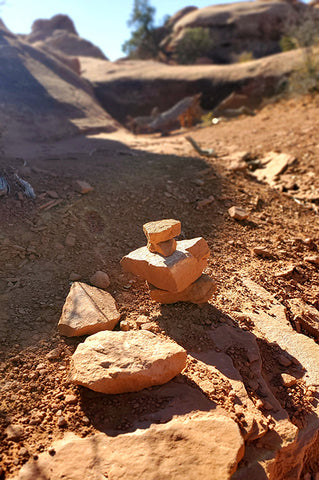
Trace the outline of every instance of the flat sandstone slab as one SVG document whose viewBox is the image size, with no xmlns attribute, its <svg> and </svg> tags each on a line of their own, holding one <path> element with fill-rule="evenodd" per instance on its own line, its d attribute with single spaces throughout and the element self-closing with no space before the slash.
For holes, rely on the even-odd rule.
<svg viewBox="0 0 319 480">
<path fill-rule="evenodd" d="M 162 425 L 153 424 L 150 428 L 116 436 L 110 437 L 102 433 L 85 438 L 80 438 L 72 434 L 54 444 L 55 455 L 51 456 L 47 451 L 40 454 L 38 460 L 31 460 L 23 466 L 15 480 L 38 480 L 42 479 L 59 480 L 63 479 L 82 480 L 100 480 L 108 478 L 114 480 L 169 480 L 204 479 L 229 480 L 244 454 L 244 442 L 237 425 L 230 417 L 213 411 L 209 413 L 199 413 L 193 416 L 180 416 Z"/>
<path fill-rule="evenodd" d="M 171 219 L 162 219 L 164 220 L 149 222 L 143 225 L 143 230 L 149 243 L 158 244 L 156 243 L 164 242 L 173 238 L 181 234 L 181 222 L 177 220 Z"/>
<path fill-rule="evenodd" d="M 186 363 L 186 351 L 179 345 L 172 341 L 165 340 L 146 330 L 122 332 L 103 331 L 89 337 L 78 346 L 71 359 L 69 378 L 73 383 L 84 386 L 98 392 L 113 394 L 138 391 L 152 386 L 166 383 L 182 371 Z"/>
<path fill-rule="evenodd" d="M 217 287 L 215 283 L 212 278 L 205 274 L 202 274 L 199 278 L 182 292 L 170 292 L 163 290 L 158 289 L 152 285 L 149 285 L 151 298 L 156 301 L 163 304 L 169 304 L 179 302 L 189 302 L 197 304 L 206 303 L 211 297 L 216 290 Z"/>
<path fill-rule="evenodd" d="M 186 289 L 188 286 L 199 278 L 207 264 L 207 259 L 210 253 L 207 243 L 201 236 L 194 239 L 181 241 L 177 242 L 177 249 L 170 257 L 163 257 L 158 254 L 151 253 L 146 246 L 138 249 L 130 253 L 121 259 L 121 266 L 126 270 L 145 279 L 151 284 L 160 289 L 172 292 L 180 292 Z"/>
<path fill-rule="evenodd" d="M 115 301 L 110 294 L 95 287 L 80 282 L 76 282 L 72 284 L 69 294 L 66 299 L 58 326 L 59 333 L 68 337 L 87 335 L 93 334 L 103 330 L 112 330 L 120 318 L 120 314 L 117 309 Z"/>
</svg>

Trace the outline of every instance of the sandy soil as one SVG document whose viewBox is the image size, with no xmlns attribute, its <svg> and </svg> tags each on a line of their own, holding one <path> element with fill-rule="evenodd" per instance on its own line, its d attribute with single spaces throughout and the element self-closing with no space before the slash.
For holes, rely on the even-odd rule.
<svg viewBox="0 0 319 480">
<path fill-rule="evenodd" d="M 102 395 L 68 384 L 67 375 L 70 356 L 82 339 L 69 339 L 58 336 L 56 327 L 72 278 L 87 281 L 96 270 L 106 271 L 112 280 L 109 290 L 116 300 L 123 320 L 128 319 L 134 329 L 139 315 L 147 316 L 159 334 L 173 338 L 191 352 L 198 352 L 212 346 L 208 333 L 228 315 L 243 311 L 251 302 L 241 282 L 243 276 L 250 278 L 273 294 L 285 305 L 291 297 L 299 297 L 318 308 L 319 278 L 318 267 L 304 260 L 306 256 L 316 254 L 319 243 L 319 232 L 316 194 L 319 202 L 319 171 L 318 154 L 319 98 L 304 98 L 265 106 L 255 117 L 242 117 L 212 126 L 186 131 L 204 148 L 215 148 L 219 158 L 200 158 L 185 139 L 185 131 L 178 131 L 167 137 L 156 135 L 135 137 L 125 132 L 99 135 L 46 146 L 46 152 L 33 156 L 25 150 L 19 157 L 0 158 L 0 172 L 12 178 L 14 170 L 31 183 L 37 195 L 36 200 L 25 199 L 14 183 L 10 196 L 0 198 L 1 229 L 0 234 L 0 341 L 1 355 L 0 440 L 3 477 L 9 478 L 31 457 L 46 449 L 68 429 L 84 437 L 98 430 L 112 433 L 130 431 L 143 415 L 159 410 L 167 399 L 155 397 L 156 388 L 138 393 L 112 396 Z M 151 301 L 144 282 L 121 271 L 119 263 L 122 256 L 145 243 L 142 226 L 145 222 L 163 218 L 181 219 L 183 237 L 204 236 L 212 251 L 206 271 L 218 282 L 218 291 L 209 304 L 202 306 L 183 304 L 163 306 Z M 292 153 L 298 161 L 285 172 L 286 177 L 277 189 L 256 181 L 249 170 L 232 172 L 225 157 L 229 153 L 249 152 L 251 158 L 257 160 L 270 151 Z M 302 426 L 303 413 L 312 406 L 300 393 L 300 386 L 281 392 L 277 397 L 297 426 Z M 260 350 L 270 383 L 276 389 L 275 377 L 281 373 L 275 345 L 262 343 Z M 22 423 L 26 435 L 18 442 L 8 441 L 3 429 L 11 423 Z M 228 208 L 233 205 L 244 207 L 251 213 L 245 222 L 233 221 L 228 214 Z M 196 362 L 189 365 L 179 380 L 196 386 Z M 232 412 L 226 390 L 215 388 L 214 401 Z M 94 186 L 94 191 L 84 195 L 77 193 L 73 184 L 79 178 Z M 270 258 L 258 257 L 251 252 L 256 245 L 264 245 L 271 253 Z M 297 266 L 293 274 L 284 278 L 275 275 L 290 265 Z M 210 205 L 197 210 L 197 202 L 212 195 L 215 199 Z M 236 328 L 250 329 L 250 323 L 242 319 L 236 322 Z M 68 394 L 76 395 L 71 403 L 65 402 Z M 59 426 L 57 419 L 63 414 L 66 422 Z M 300 191 L 304 192 L 302 201 L 297 198 Z M 289 396 L 296 401 L 287 402 Z"/>
</svg>

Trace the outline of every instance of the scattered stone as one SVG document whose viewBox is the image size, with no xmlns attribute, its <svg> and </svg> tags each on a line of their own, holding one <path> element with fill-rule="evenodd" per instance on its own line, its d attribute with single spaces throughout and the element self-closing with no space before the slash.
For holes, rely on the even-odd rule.
<svg viewBox="0 0 319 480">
<path fill-rule="evenodd" d="M 108 274 L 102 271 L 96 271 L 90 278 L 90 283 L 96 287 L 103 289 L 107 289 L 110 285 L 110 280 Z"/>
<path fill-rule="evenodd" d="M 81 280 L 81 275 L 75 272 L 71 272 L 69 276 L 70 281 L 74 282 L 77 281 Z"/>
<path fill-rule="evenodd" d="M 80 193 L 82 194 L 86 194 L 94 190 L 94 189 L 89 183 L 85 181 L 77 180 L 75 183 L 75 190 Z"/>
<path fill-rule="evenodd" d="M 223 410 L 209 412 L 199 412 L 195 414 L 178 416 L 164 424 L 153 424 L 148 428 L 131 433 L 114 436 L 108 436 L 102 433 L 82 439 L 72 434 L 54 444 L 55 455 L 51 456 L 46 452 L 40 454 L 37 461 L 32 460 L 23 466 L 15 480 L 36 480 L 41 472 L 42 478 L 82 480 L 95 480 L 109 477 L 113 480 L 164 479 L 185 480 L 186 478 L 227 480 L 232 476 L 244 454 L 244 442 L 237 424 Z"/>
<path fill-rule="evenodd" d="M 7 440 L 11 441 L 18 442 L 23 438 L 24 434 L 24 430 L 22 426 L 17 424 L 11 424 L 6 428 L 5 432 L 7 437 Z"/>
<path fill-rule="evenodd" d="M 62 427 L 66 426 L 67 423 L 65 417 L 62 415 L 58 417 L 57 423 L 58 427 L 62 428 Z"/>
<path fill-rule="evenodd" d="M 193 282 L 199 278 L 207 264 L 207 259 L 210 252 L 207 243 L 203 238 L 199 237 L 191 240 L 185 240 L 177 242 L 177 250 L 169 257 L 164 258 L 157 254 L 151 253 L 146 247 L 142 247 L 134 251 L 122 258 L 121 264 L 124 269 L 137 275 L 145 279 L 151 284 L 160 289 L 167 290 L 173 292 L 180 292 L 184 290 Z"/>
<path fill-rule="evenodd" d="M 52 350 L 46 354 L 46 358 L 49 360 L 56 360 L 60 358 L 61 356 L 62 351 L 59 347 Z"/>
<path fill-rule="evenodd" d="M 286 367 L 290 366 L 292 363 L 292 362 L 288 357 L 283 354 L 281 354 L 278 358 L 278 363 L 283 366 Z"/>
<path fill-rule="evenodd" d="M 262 168 L 254 170 L 252 173 L 258 180 L 267 182 L 268 184 L 273 185 L 275 184 L 280 174 L 284 172 L 288 167 L 295 163 L 296 159 L 293 155 L 284 153 L 269 152 L 260 162 Z"/>
<path fill-rule="evenodd" d="M 284 386 L 289 387 L 295 385 L 297 383 L 297 379 L 291 375 L 284 373 L 282 375 L 281 373 L 282 382 Z"/>
<path fill-rule="evenodd" d="M 51 190 L 46 192 L 49 197 L 53 199 L 58 199 L 59 197 L 59 196 L 56 191 Z"/>
<path fill-rule="evenodd" d="M 263 258 L 272 258 L 272 254 L 271 253 L 266 247 L 262 246 L 257 246 L 253 248 L 252 251 L 254 255 L 259 256 Z"/>
<path fill-rule="evenodd" d="M 65 241 L 65 245 L 70 247 L 74 247 L 76 242 L 76 238 L 73 234 L 69 233 L 66 238 Z"/>
<path fill-rule="evenodd" d="M 165 219 L 158 221 L 150 222 L 143 225 L 143 230 L 149 243 L 153 244 L 157 244 L 172 239 L 177 236 L 181 234 L 181 222 L 177 220 L 171 219 Z"/>
<path fill-rule="evenodd" d="M 243 208 L 242 207 L 232 206 L 233 207 L 229 208 L 228 212 L 231 218 L 235 219 L 236 220 L 242 221 L 247 219 L 249 215 L 247 211 Z"/>
<path fill-rule="evenodd" d="M 109 293 L 80 282 L 76 282 L 72 284 L 69 294 L 66 299 L 58 325 L 58 329 L 61 334 L 67 336 L 76 336 L 89 335 L 104 330 L 112 330 L 120 318 L 120 314 L 117 309 L 115 301 Z"/>
<path fill-rule="evenodd" d="M 211 194 L 208 198 L 201 200 L 197 202 L 196 209 L 199 210 L 209 205 L 215 201 L 215 197 L 212 195 Z"/>
<path fill-rule="evenodd" d="M 153 253 L 158 253 L 163 256 L 167 257 L 171 255 L 175 252 L 177 244 L 176 240 L 175 239 L 171 239 L 164 242 L 161 242 L 157 244 L 149 243 L 147 245 L 148 250 Z"/>
<path fill-rule="evenodd" d="M 290 278 L 295 273 L 296 267 L 295 265 L 292 265 L 288 267 L 280 272 L 276 273 L 275 276 L 277 278 Z"/>
<path fill-rule="evenodd" d="M 149 317 L 145 315 L 141 315 L 136 319 L 136 323 L 138 327 L 139 327 L 145 323 L 149 322 Z"/>
<path fill-rule="evenodd" d="M 319 311 L 314 307 L 305 303 L 302 299 L 298 298 L 288 299 L 288 304 L 290 308 L 291 312 L 293 316 L 293 321 L 300 324 L 302 328 L 307 331 L 310 335 L 314 336 L 318 341 L 319 337 Z"/>
<path fill-rule="evenodd" d="M 98 392 L 113 394 L 137 391 L 156 385 L 164 384 L 180 373 L 186 365 L 186 351 L 175 342 L 161 338 L 146 330 L 132 330 L 128 332 L 119 332 L 105 331 L 97 333 L 89 337 L 78 346 L 71 359 L 69 378 L 75 384 L 84 386 Z"/>
<path fill-rule="evenodd" d="M 64 400 L 66 404 L 76 404 L 77 402 L 77 398 L 76 396 L 72 394 L 69 394 L 65 396 L 65 400 Z"/>
<path fill-rule="evenodd" d="M 120 322 L 120 327 L 121 331 L 129 331 L 130 329 L 130 325 L 128 321 L 126 320 L 124 320 Z"/>
<path fill-rule="evenodd" d="M 141 325 L 141 329 L 144 330 L 149 331 L 153 333 L 158 333 L 160 332 L 160 328 L 159 327 L 155 322 L 148 322 Z"/>
<path fill-rule="evenodd" d="M 23 447 L 21 447 L 18 453 L 19 456 L 21 457 L 25 457 L 29 456 L 29 452 L 28 452 L 27 448 Z"/>
<path fill-rule="evenodd" d="M 199 278 L 184 290 L 180 292 L 170 292 L 165 290 L 157 289 L 154 285 L 149 284 L 150 294 L 151 298 L 157 302 L 164 304 L 169 304 L 179 302 L 191 302 L 197 304 L 206 303 L 212 296 L 215 292 L 217 288 L 216 284 L 210 276 L 206 274 L 202 274 Z"/>
<path fill-rule="evenodd" d="M 319 255 L 314 255 L 312 256 L 308 256 L 304 257 L 304 261 L 307 262 L 311 263 L 318 266 L 319 264 Z"/>
</svg>

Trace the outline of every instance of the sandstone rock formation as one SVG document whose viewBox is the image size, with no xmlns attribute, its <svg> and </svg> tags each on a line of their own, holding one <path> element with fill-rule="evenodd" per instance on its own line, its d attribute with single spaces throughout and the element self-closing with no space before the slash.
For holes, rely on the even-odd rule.
<svg viewBox="0 0 319 480">
<path fill-rule="evenodd" d="M 89 84 L 53 57 L 22 41 L 6 29 L 2 24 L 0 28 L 0 57 L 1 65 L 0 94 L 2 105 L 0 116 L 1 134 L 4 151 L 11 154 L 22 148 L 24 142 L 36 142 L 56 140 L 72 136 L 81 132 L 94 131 L 114 131 L 119 128 L 118 124 L 98 105 Z M 20 138 L 17 146 L 16 138 Z"/>
<path fill-rule="evenodd" d="M 41 477 L 56 480 L 63 478 L 69 478 L 73 480 L 96 480 L 109 477 L 113 480 L 135 480 L 141 478 L 146 480 L 175 478 L 173 480 L 183 480 L 187 478 L 228 480 L 234 472 L 244 453 L 244 443 L 237 425 L 225 412 L 213 412 L 182 416 L 172 420 L 164 425 L 152 425 L 148 430 L 138 430 L 132 433 L 110 437 L 103 434 L 99 434 L 82 439 L 72 434 L 55 444 L 53 448 L 54 456 L 47 453 L 40 454 L 37 461 L 31 460 L 21 470 L 15 480 L 34 480 Z"/>
<path fill-rule="evenodd" d="M 165 340 L 145 330 L 139 331 L 117 332 L 104 331 L 88 337 L 85 342 L 79 345 L 72 357 L 71 361 L 69 377 L 73 383 L 85 386 L 95 391 L 111 394 L 130 392 L 135 392 L 154 385 L 160 385 L 166 383 L 182 371 L 186 363 L 186 351 L 173 341 Z"/>
<path fill-rule="evenodd" d="M 61 334 L 70 337 L 75 336 L 90 335 L 105 330 L 112 330 L 120 318 L 120 314 L 117 309 L 113 297 L 108 293 L 99 289 L 83 283 L 75 282 L 71 287 L 70 291 L 66 299 L 58 325 L 58 329 Z"/>
<path fill-rule="evenodd" d="M 167 38 L 162 41 L 161 45 L 167 53 L 174 55 L 177 46 L 190 28 L 204 28 L 208 30 L 213 41 L 213 46 L 209 56 L 216 63 L 229 63 L 234 61 L 236 55 L 246 52 L 250 52 L 254 58 L 258 58 L 276 53 L 281 51 L 279 43 L 281 37 L 287 27 L 287 19 L 297 22 L 301 13 L 309 9 L 304 4 L 279 1 L 260 1 L 256 2 L 239 2 L 228 4 L 215 5 L 191 11 L 181 17 L 178 21 L 174 22 L 172 31 Z"/>
<path fill-rule="evenodd" d="M 39 47 L 43 45 L 45 49 L 60 52 L 69 56 L 85 56 L 103 59 L 107 59 L 106 57 L 100 49 L 89 41 L 81 38 L 76 31 L 73 21 L 66 15 L 54 15 L 51 19 L 39 19 L 34 22 L 32 26 L 32 32 L 28 35 L 23 36 L 24 40 L 32 44 L 36 43 Z"/>
<path fill-rule="evenodd" d="M 209 110 L 213 109 L 224 99 L 234 92 L 249 98 L 249 107 L 254 108 L 259 105 L 263 98 L 274 95 L 293 70 L 300 67 L 305 60 L 300 50 L 296 50 L 262 58 L 254 61 L 229 65 L 169 65 L 153 61 L 146 61 L 130 60 L 113 62 L 85 57 L 81 57 L 82 74 L 91 84 L 98 99 L 107 112 L 121 122 L 125 123 L 128 114 L 132 117 L 147 116 L 147 124 L 151 120 L 149 116 L 154 107 L 158 107 L 161 112 L 169 109 L 183 98 L 202 93 L 201 102 L 202 108 Z"/>
</svg>

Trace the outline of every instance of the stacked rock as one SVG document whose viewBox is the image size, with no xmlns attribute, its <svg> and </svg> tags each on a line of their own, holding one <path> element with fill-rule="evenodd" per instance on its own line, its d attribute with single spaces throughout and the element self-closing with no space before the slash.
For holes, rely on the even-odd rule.
<svg viewBox="0 0 319 480">
<path fill-rule="evenodd" d="M 166 219 L 147 223 L 142 227 L 147 239 L 147 245 L 132 252 L 122 258 L 121 264 L 124 269 L 145 279 L 149 286 L 151 298 L 160 303 L 174 303 L 180 301 L 196 303 L 204 303 L 208 301 L 216 289 L 216 283 L 207 275 L 202 273 L 207 264 L 207 258 L 211 255 L 207 242 L 201 237 L 188 240 L 176 241 L 175 237 L 181 234 L 181 222 L 173 219 Z"/>
</svg>

